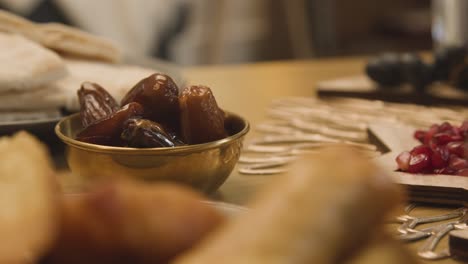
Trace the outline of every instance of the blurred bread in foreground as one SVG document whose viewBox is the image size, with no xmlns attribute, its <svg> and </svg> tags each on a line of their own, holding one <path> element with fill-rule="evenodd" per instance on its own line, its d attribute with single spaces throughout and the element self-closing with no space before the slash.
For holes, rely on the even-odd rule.
<svg viewBox="0 0 468 264">
<path fill-rule="evenodd" d="M 0 98 L 4 92 L 19 91 L 23 92 L 35 89 L 43 86 L 53 81 L 60 79 L 66 75 L 66 70 L 65 65 L 61 58 L 55 53 L 20 35 L 4 33 L 0 33 L 0 58 L 2 62 L 0 65 Z"/>
<path fill-rule="evenodd" d="M 58 187 L 55 182 L 53 170 L 45 146 L 32 136 L 24 132 L 19 132 L 13 136 L 0 138 L 0 193 L 0 263 L 34 263 L 50 249 L 56 237 L 58 225 Z"/>
<path fill-rule="evenodd" d="M 203 196 L 185 187 L 168 183 L 160 183 L 152 185 L 121 180 L 97 186 L 90 193 L 74 195 L 65 195 L 61 213 L 62 224 L 60 235 L 55 247 L 44 263 L 50 264 L 54 263 L 59 264 L 126 263 L 166 263 L 170 259 L 191 247 L 207 234 L 216 228 L 223 222 L 224 218 L 216 209 L 202 202 Z"/>
<path fill-rule="evenodd" d="M 181 264 L 204 263 L 218 263 L 219 259 L 224 263 L 253 263 L 257 264 L 294 263 L 338 263 L 349 257 L 363 246 L 389 210 L 401 201 L 401 194 L 394 183 L 374 165 L 354 151 L 345 147 L 326 150 L 317 155 L 306 157 L 295 164 L 288 175 L 277 179 L 261 192 L 251 205 L 251 210 L 229 222 L 189 252 L 177 259 L 174 263 Z"/>
</svg>

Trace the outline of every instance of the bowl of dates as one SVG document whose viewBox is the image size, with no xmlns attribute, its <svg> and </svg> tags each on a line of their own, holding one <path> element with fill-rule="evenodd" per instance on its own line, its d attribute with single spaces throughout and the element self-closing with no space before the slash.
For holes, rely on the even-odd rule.
<svg viewBox="0 0 468 264">
<path fill-rule="evenodd" d="M 56 135 L 67 145 L 66 156 L 70 170 L 83 187 L 93 181 L 119 177 L 130 177 L 150 181 L 174 181 L 188 185 L 205 192 L 213 192 L 223 183 L 232 171 L 239 158 L 243 140 L 249 129 L 248 121 L 237 115 L 223 110 L 218 106 L 210 87 L 192 85 L 180 90 L 169 76 L 157 73 L 140 81 L 118 102 L 99 84 L 88 82 L 83 83 L 77 93 L 81 108 L 80 112 L 64 118 L 55 126 Z"/>
</svg>

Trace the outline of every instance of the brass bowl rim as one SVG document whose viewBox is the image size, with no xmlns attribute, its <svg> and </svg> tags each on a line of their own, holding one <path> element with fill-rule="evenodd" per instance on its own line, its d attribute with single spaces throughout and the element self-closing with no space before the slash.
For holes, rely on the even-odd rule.
<svg viewBox="0 0 468 264">
<path fill-rule="evenodd" d="M 224 111 L 230 116 L 234 116 L 243 122 L 244 126 L 241 131 L 228 137 L 215 141 L 204 143 L 184 146 L 172 147 L 148 148 L 140 148 L 120 147 L 100 145 L 82 142 L 69 137 L 63 134 L 60 128 L 64 122 L 77 117 L 79 113 L 72 114 L 61 119 L 56 125 L 54 130 L 57 136 L 67 145 L 80 149 L 93 152 L 113 154 L 134 155 L 156 155 L 179 154 L 188 154 L 192 153 L 220 147 L 229 144 L 246 135 L 250 129 L 250 125 L 248 121 L 240 116 L 228 111 Z"/>
</svg>

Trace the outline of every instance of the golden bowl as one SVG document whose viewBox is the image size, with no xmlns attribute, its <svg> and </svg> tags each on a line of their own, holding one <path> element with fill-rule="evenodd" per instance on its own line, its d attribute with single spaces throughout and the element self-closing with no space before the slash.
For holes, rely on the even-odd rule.
<svg viewBox="0 0 468 264">
<path fill-rule="evenodd" d="M 84 187 L 93 181 L 118 177 L 128 177 L 150 181 L 172 181 L 185 184 L 207 193 L 217 190 L 227 178 L 232 171 L 239 158 L 243 140 L 249 129 L 249 123 L 240 116 L 227 112 L 229 123 L 230 136 L 223 139 L 207 143 L 175 147 L 153 148 L 138 148 L 116 147 L 85 143 L 74 139 L 77 133 L 81 131 L 82 127 L 79 114 L 74 114 L 60 120 L 55 128 L 56 135 L 66 144 L 66 158 L 70 169 L 75 179 L 79 181 L 79 185 Z"/>
</svg>

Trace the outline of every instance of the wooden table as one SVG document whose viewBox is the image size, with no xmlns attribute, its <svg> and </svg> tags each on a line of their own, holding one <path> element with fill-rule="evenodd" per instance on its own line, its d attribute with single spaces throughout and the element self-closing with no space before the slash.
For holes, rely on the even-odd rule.
<svg viewBox="0 0 468 264">
<path fill-rule="evenodd" d="M 325 59 L 306 61 L 259 63 L 254 64 L 227 66 L 211 66 L 187 68 L 185 74 L 191 84 L 205 84 L 212 88 L 219 104 L 227 110 L 235 112 L 247 118 L 252 125 L 252 129 L 246 140 L 255 136 L 255 125 L 265 118 L 265 111 L 272 100 L 289 96 L 315 96 L 315 85 L 320 81 L 362 73 L 365 62 L 365 58 L 338 58 L 336 59 Z M 235 170 L 220 189 L 216 197 L 227 202 L 243 205 L 247 203 L 260 187 L 271 180 L 273 176 L 248 176 L 240 174 Z M 445 208 L 425 207 L 417 213 L 433 215 L 448 210 Z M 414 253 L 422 243 L 412 243 L 408 245 Z M 451 259 L 431 263 L 459 263 Z"/>
</svg>

